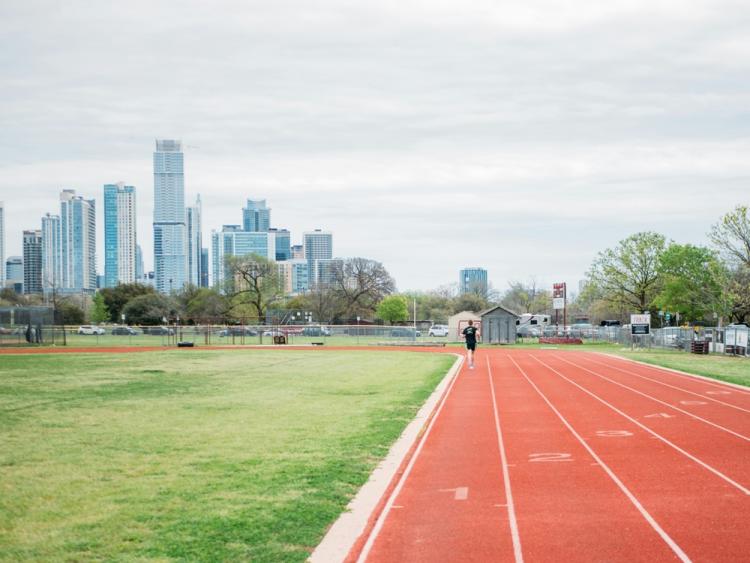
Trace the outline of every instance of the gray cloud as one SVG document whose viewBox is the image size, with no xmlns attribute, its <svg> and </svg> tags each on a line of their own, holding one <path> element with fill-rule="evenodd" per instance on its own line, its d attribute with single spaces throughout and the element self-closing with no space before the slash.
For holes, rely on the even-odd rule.
<svg viewBox="0 0 750 563">
<path fill-rule="evenodd" d="M 87 2 L 4 2 L 0 10 L 0 69 L 5 81 L 0 97 L 0 198 L 9 210 L 7 253 L 20 253 L 20 230 L 38 226 L 41 214 L 57 209 L 57 194 L 63 186 L 100 199 L 103 183 L 124 180 L 139 188 L 139 237 L 148 258 L 151 250 L 152 154 L 154 137 L 182 138 L 186 144 L 187 201 L 202 193 L 207 230 L 239 221 L 246 197 L 265 197 L 273 208 L 273 223 L 300 232 L 318 227 L 334 230 L 336 253 L 378 258 L 393 272 L 401 288 L 427 288 L 454 281 L 460 266 L 485 265 L 496 287 L 532 275 L 545 282 L 580 279 L 597 252 L 639 229 L 657 230 L 676 240 L 703 243 L 709 226 L 738 202 L 744 201 L 749 177 L 750 73 L 750 8 L 741 2 L 570 2 L 497 3 L 486 2 L 380 2 L 365 6 L 349 2 L 199 2 L 93 5 Z"/>
</svg>

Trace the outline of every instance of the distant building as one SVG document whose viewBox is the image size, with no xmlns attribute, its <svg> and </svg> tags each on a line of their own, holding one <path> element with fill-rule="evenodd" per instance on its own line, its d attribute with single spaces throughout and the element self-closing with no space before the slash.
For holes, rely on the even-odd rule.
<svg viewBox="0 0 750 563">
<path fill-rule="evenodd" d="M 23 293 L 24 272 L 23 263 L 23 258 L 20 256 L 9 256 L 5 262 L 6 282 L 6 286 L 12 288 L 15 292 L 20 294 Z"/>
<path fill-rule="evenodd" d="M 297 259 L 304 260 L 305 256 L 304 249 L 304 245 L 292 245 L 291 248 L 290 259 L 296 260 Z"/>
<path fill-rule="evenodd" d="M 97 284 L 96 261 L 96 209 L 94 199 L 88 200 L 76 195 L 75 190 L 66 189 L 61 192 L 60 199 L 61 209 L 60 218 L 62 277 L 61 289 L 72 290 L 76 292 L 83 291 L 94 292 Z"/>
<path fill-rule="evenodd" d="M 243 230 L 250 232 L 266 232 L 270 229 L 271 223 L 270 217 L 271 209 L 267 207 L 266 200 L 253 200 L 247 199 L 247 205 L 243 210 Z"/>
<path fill-rule="evenodd" d="M 141 280 L 144 276 L 145 270 L 144 266 L 143 253 L 140 245 L 136 245 L 136 277 L 135 275 L 136 281 Z"/>
<path fill-rule="evenodd" d="M 467 268 L 460 270 L 459 279 L 459 293 L 461 294 L 474 293 L 482 296 L 486 296 L 488 292 L 488 283 L 487 270 L 477 267 L 475 268 Z"/>
<path fill-rule="evenodd" d="M 0 288 L 2 288 L 6 279 L 6 275 L 5 266 L 6 262 L 5 253 L 5 224 L 4 203 L 0 200 Z"/>
<path fill-rule="evenodd" d="M 194 206 L 186 207 L 186 217 L 187 239 L 188 244 L 187 253 L 188 262 L 187 266 L 188 270 L 188 282 L 196 287 L 201 285 L 201 261 L 202 239 L 202 205 L 200 195 L 198 195 Z"/>
<path fill-rule="evenodd" d="M 213 262 L 212 273 L 214 286 L 220 285 L 230 277 L 226 264 L 227 258 L 233 256 L 245 256 L 253 254 L 269 260 L 274 260 L 276 255 L 275 238 L 274 233 L 266 232 L 251 232 L 240 230 L 238 225 L 225 225 L 222 231 L 212 231 L 212 248 Z"/>
<path fill-rule="evenodd" d="M 337 281 L 337 274 L 341 269 L 343 263 L 343 259 L 318 259 L 312 261 L 312 268 L 308 269 L 309 275 L 309 282 L 310 288 L 317 287 L 330 287 Z"/>
<path fill-rule="evenodd" d="M 24 294 L 37 294 L 42 293 L 42 234 L 41 230 L 23 230 L 23 257 L 24 279 Z"/>
<path fill-rule="evenodd" d="M 323 231 L 316 229 L 315 231 L 311 231 L 303 233 L 304 257 L 310 262 L 316 260 L 329 260 L 333 258 L 332 239 L 332 233 Z"/>
<path fill-rule="evenodd" d="M 306 291 L 310 288 L 309 281 L 309 277 L 308 264 L 306 260 L 295 259 L 297 260 L 288 260 L 277 263 L 279 269 L 279 273 L 282 281 L 283 289 L 286 294 L 298 294 Z"/>
<path fill-rule="evenodd" d="M 286 229 L 275 229 L 273 228 L 268 231 L 274 233 L 276 240 L 276 252 L 275 261 L 281 261 L 289 260 L 292 258 L 291 251 L 291 233 Z"/>
<path fill-rule="evenodd" d="M 184 157 L 180 140 L 156 140 L 156 150 L 153 155 L 154 175 L 154 261 L 157 292 L 166 293 L 181 289 L 188 280 L 187 265 L 187 247 L 186 216 L 184 190 Z"/>
<path fill-rule="evenodd" d="M 63 286 L 62 264 L 61 227 L 61 220 L 59 216 L 47 213 L 42 219 L 41 223 L 42 227 L 42 289 L 44 293 L 49 293 L 53 291 L 60 291 Z"/>
<path fill-rule="evenodd" d="M 201 260 L 200 283 L 200 287 L 206 288 L 209 287 L 209 253 L 208 248 L 201 248 Z"/>
<path fill-rule="evenodd" d="M 134 186 L 127 186 L 121 183 L 104 185 L 104 209 L 105 287 L 114 287 L 120 284 L 132 283 L 136 280 L 137 268 L 136 213 L 136 194 Z"/>
</svg>

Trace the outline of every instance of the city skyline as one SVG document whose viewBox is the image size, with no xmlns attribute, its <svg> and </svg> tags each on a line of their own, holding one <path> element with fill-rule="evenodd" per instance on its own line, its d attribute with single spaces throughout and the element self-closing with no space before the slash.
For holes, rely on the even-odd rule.
<svg viewBox="0 0 750 563">
<path fill-rule="evenodd" d="M 459 2 L 388 2 L 365 6 L 333 1 L 256 6 L 218 2 L 209 7 L 190 1 L 178 11 L 143 4 L 95 5 L 71 0 L 64 11 L 43 10 L 12 0 L 0 7 L 9 56 L 0 62 L 6 86 L 0 94 L 4 128 L 0 132 L 0 197 L 6 208 L 6 256 L 20 254 L 22 230 L 36 228 L 54 193 L 69 185 L 87 194 L 97 193 L 103 183 L 122 178 L 139 189 L 138 234 L 148 270 L 152 270 L 153 172 L 150 162 L 153 138 L 183 139 L 186 158 L 186 196 L 203 195 L 203 232 L 221 227 L 247 197 L 272 201 L 273 223 L 298 232 L 321 227 L 336 233 L 338 256 L 364 255 L 384 263 L 401 290 L 428 289 L 455 282 L 455 272 L 467 264 L 482 264 L 497 290 L 510 281 L 534 278 L 544 286 L 563 279 L 575 288 L 597 254 L 638 231 L 655 230 L 678 242 L 706 245 L 709 228 L 737 204 L 747 202 L 748 162 L 749 5 L 728 0 L 654 3 L 635 1 L 507 4 L 478 1 L 471 10 Z"/>
</svg>

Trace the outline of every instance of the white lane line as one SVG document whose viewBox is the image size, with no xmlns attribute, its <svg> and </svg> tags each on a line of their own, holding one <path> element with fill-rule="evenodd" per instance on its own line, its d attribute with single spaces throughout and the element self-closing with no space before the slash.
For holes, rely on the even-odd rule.
<svg viewBox="0 0 750 563">
<path fill-rule="evenodd" d="M 743 440 L 750 441 L 750 437 L 744 435 L 703 418 L 685 410 L 626 385 L 609 378 L 601 374 L 591 370 L 581 365 L 570 361 L 560 356 L 553 356 L 556 358 L 577 368 L 628 390 L 679 412 L 718 429 L 733 435 Z M 708 404 L 704 402 L 700 403 L 683 402 L 683 404 Z"/>
<path fill-rule="evenodd" d="M 463 370 L 458 372 L 451 382 L 427 428 L 411 458 L 404 472 L 390 496 L 376 522 L 357 560 L 357 563 L 363 563 L 367 558 L 373 546 L 375 541 L 381 530 L 390 511 L 393 507 L 396 499 L 400 493 L 418 457 L 454 386 Z"/>
<path fill-rule="evenodd" d="M 501 428 L 498 409 L 495 395 L 495 391 L 489 358 L 486 358 L 488 370 L 488 376 L 490 384 L 494 414 L 498 443 L 500 451 L 508 514 L 514 550 L 514 554 L 516 563 L 523 563 L 523 556 L 514 505 L 511 487 L 507 460 Z"/>
<path fill-rule="evenodd" d="M 530 357 L 573 385 L 577 387 L 600 402 L 652 435 L 656 439 L 660 440 L 725 481 L 745 494 L 750 496 L 750 490 L 730 478 L 691 454 L 659 434 L 649 428 L 590 391 L 581 386 L 547 364 L 543 362 L 534 356 Z"/>
<path fill-rule="evenodd" d="M 604 356 L 608 358 L 618 360 L 626 364 L 634 364 L 645 367 L 657 372 L 675 376 L 680 379 L 685 380 L 699 381 L 707 385 L 723 389 L 732 389 L 742 395 L 750 395 L 750 389 L 746 386 L 716 379 L 701 375 L 684 372 L 679 370 L 656 365 L 632 359 L 622 357 L 611 354 L 598 352 L 593 353 Z"/>
<path fill-rule="evenodd" d="M 603 366 L 634 376 L 674 389 L 693 395 L 698 396 L 723 405 L 731 408 L 745 412 L 750 413 L 750 409 L 746 409 L 720 400 L 705 396 L 704 394 L 698 393 L 673 385 L 633 372 L 602 362 L 599 362 L 590 358 L 585 358 L 591 362 Z M 715 393 L 708 390 L 707 394 Z M 727 393 L 724 389 L 721 393 Z"/>
<path fill-rule="evenodd" d="M 576 431 L 567 420 L 555 407 L 510 355 L 509 357 L 516 367 L 528 382 L 548 405 L 573 435 L 589 453 L 596 462 L 601 467 L 641 514 L 648 523 L 665 542 L 681 561 L 690 563 L 690 559 L 680 547 L 666 532 L 642 505 L 635 496 L 616 475 L 612 470 L 596 453 L 589 445 Z"/>
</svg>

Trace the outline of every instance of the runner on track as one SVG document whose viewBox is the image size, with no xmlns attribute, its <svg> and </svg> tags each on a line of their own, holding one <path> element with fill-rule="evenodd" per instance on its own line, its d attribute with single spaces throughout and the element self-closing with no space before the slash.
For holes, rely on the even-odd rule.
<svg viewBox="0 0 750 563">
<path fill-rule="evenodd" d="M 476 348 L 476 340 L 478 332 L 477 328 L 473 326 L 473 321 L 469 319 L 468 326 L 462 332 L 465 339 L 469 364 L 469 369 L 474 369 L 474 356 Z"/>
</svg>

